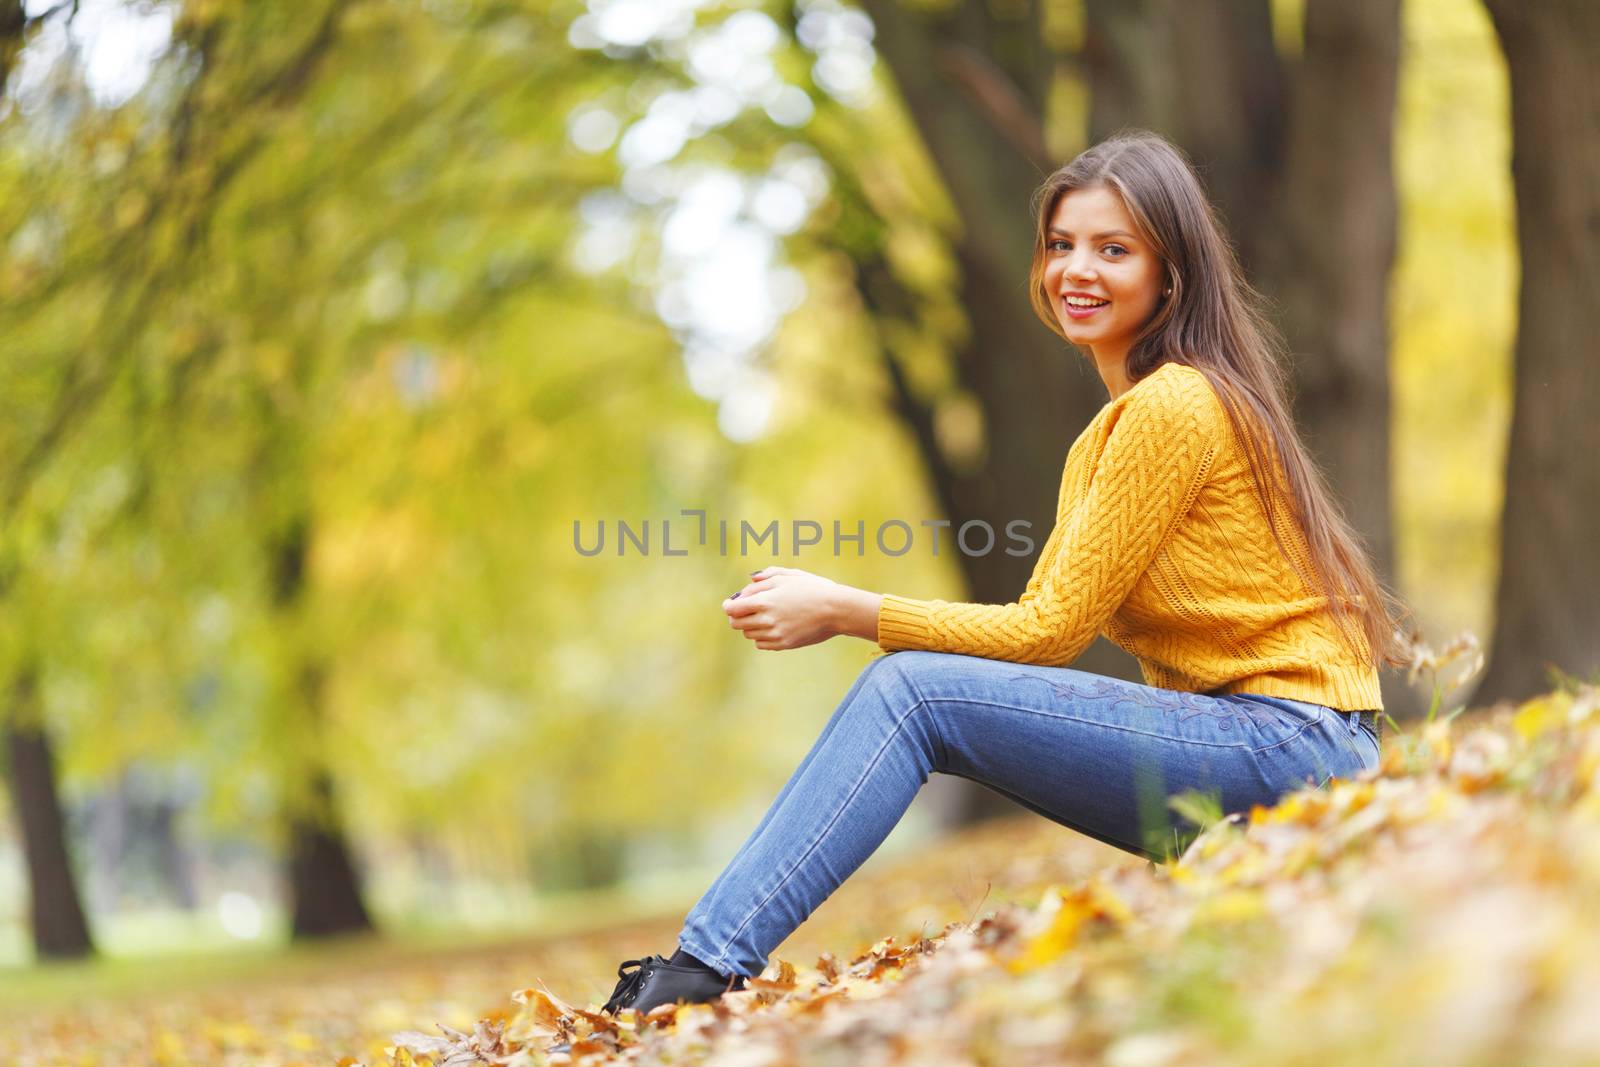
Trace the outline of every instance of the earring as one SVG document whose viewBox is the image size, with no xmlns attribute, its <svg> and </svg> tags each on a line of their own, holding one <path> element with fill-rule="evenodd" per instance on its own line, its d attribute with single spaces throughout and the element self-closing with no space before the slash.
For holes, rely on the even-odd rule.
<svg viewBox="0 0 1600 1067">
<path fill-rule="evenodd" d="M 1163 292 L 1163 296 L 1168 297 L 1172 296 L 1172 288 L 1168 286 Z"/>
</svg>

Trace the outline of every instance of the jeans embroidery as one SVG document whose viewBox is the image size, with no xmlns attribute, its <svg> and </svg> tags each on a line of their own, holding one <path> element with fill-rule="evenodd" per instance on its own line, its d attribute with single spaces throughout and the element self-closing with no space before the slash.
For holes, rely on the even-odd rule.
<svg viewBox="0 0 1600 1067">
<path fill-rule="evenodd" d="M 1162 690 L 1159 697 L 1151 697 L 1141 693 L 1129 693 L 1125 687 L 1114 680 L 1096 677 L 1080 683 L 1047 679 L 1025 674 L 1011 675 L 1013 680 L 1042 683 L 1069 700 L 1093 701 L 1108 700 L 1113 708 L 1135 715 L 1147 712 L 1155 706 L 1168 713 L 1177 713 L 1180 723 L 1197 716 L 1205 716 L 1225 720 L 1220 726 L 1225 729 L 1230 721 L 1248 722 L 1253 719 L 1264 724 L 1276 722 L 1269 709 L 1259 709 L 1249 703 L 1235 704 L 1213 697 L 1173 690 Z"/>
</svg>

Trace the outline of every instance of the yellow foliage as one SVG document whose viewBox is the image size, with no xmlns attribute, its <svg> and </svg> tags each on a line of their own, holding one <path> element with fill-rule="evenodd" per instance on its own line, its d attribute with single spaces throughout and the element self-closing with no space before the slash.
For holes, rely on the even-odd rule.
<svg viewBox="0 0 1600 1067">
<path fill-rule="evenodd" d="M 1266 911 L 1264 898 L 1259 890 L 1242 888 L 1225 890 L 1206 899 L 1197 907 L 1194 918 L 1196 922 L 1209 922 L 1225 924 L 1253 919 Z"/>
<path fill-rule="evenodd" d="M 1073 947 L 1086 926 L 1098 920 L 1118 927 L 1130 921 L 1133 916 L 1126 904 L 1108 887 L 1096 879 L 1092 879 L 1062 895 L 1059 889 L 1053 889 L 1046 901 L 1055 901 L 1056 912 L 1046 929 L 1029 941 L 1024 950 L 1007 965 L 1013 974 L 1022 974 L 1054 962 Z"/>
<path fill-rule="evenodd" d="M 1561 693 L 1551 693 L 1525 701 L 1519 706 L 1512 719 L 1512 725 L 1524 741 L 1529 741 L 1558 725 L 1565 719 L 1566 708 L 1562 704 Z"/>
</svg>

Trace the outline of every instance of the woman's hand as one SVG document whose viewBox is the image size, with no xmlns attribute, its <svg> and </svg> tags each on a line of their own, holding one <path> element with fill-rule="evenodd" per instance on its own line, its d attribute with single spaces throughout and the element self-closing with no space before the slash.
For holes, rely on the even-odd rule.
<svg viewBox="0 0 1600 1067">
<path fill-rule="evenodd" d="M 750 583 L 723 602 L 722 606 L 732 628 L 740 631 L 761 650 L 781 650 L 799 648 L 821 642 L 841 632 L 836 626 L 842 593 L 859 591 L 803 570 L 773 566 L 754 572 Z"/>
</svg>

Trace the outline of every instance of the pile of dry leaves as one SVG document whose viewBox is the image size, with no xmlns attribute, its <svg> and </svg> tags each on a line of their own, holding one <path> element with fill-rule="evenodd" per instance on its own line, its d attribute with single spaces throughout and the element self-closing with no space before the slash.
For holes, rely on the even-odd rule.
<svg viewBox="0 0 1600 1067">
<path fill-rule="evenodd" d="M 1114 867 L 1073 884 L 1052 887 L 1034 907 L 1002 905 L 976 923 L 952 922 L 937 934 L 897 945 L 891 936 L 846 962 L 824 953 L 810 969 L 776 958 L 760 978 L 717 1002 L 609 1016 L 532 988 L 513 994 L 514 1007 L 481 1020 L 473 1032 L 399 1033 L 388 1053 L 391 1067 L 691 1062 L 730 1067 L 794 1064 L 1105 1064 L 1117 1067 L 1273 1064 L 1595 1064 L 1600 1058 L 1600 755 L 1600 691 L 1585 687 L 1494 710 L 1470 730 L 1446 719 L 1387 735 L 1383 765 L 1371 774 L 1298 793 L 1209 827 L 1175 864 Z M 570 1041 L 570 1053 L 546 1052 L 557 1041 Z"/>
</svg>

